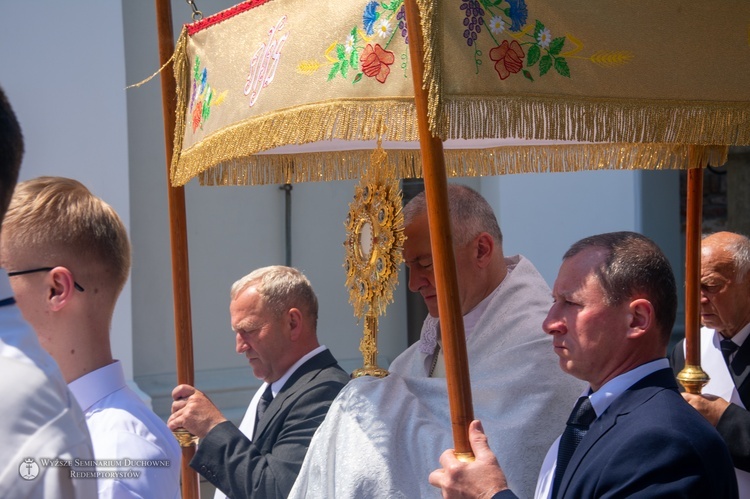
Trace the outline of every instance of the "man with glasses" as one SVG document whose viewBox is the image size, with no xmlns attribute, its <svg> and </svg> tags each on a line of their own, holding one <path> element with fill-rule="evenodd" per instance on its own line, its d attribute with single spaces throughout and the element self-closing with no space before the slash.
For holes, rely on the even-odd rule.
<svg viewBox="0 0 750 499">
<path fill-rule="evenodd" d="M 31 327 L 24 321 L 18 308 L 5 269 L 0 269 L 0 397 L 3 402 L 0 432 L 3 436 L 0 448 L 0 497 L 26 498 L 32 497 L 87 498 L 95 497 L 97 481 L 73 479 L 70 466 L 43 466 L 40 457 L 55 457 L 65 462 L 93 457 L 92 445 L 82 412 L 69 390 L 56 363 L 41 347 Z M 2 89 L 0 89 L 0 221 L 5 213 L 15 186 L 24 150 L 24 142 L 20 126 Z"/>
<path fill-rule="evenodd" d="M 750 498 L 750 406 L 750 301 L 750 239 L 743 235 L 724 231 L 705 236 L 701 245 L 701 290 L 700 311 L 703 327 L 700 332 L 700 364 L 710 379 L 699 394 L 683 393 L 683 397 L 715 427 L 729 448 L 735 468 L 741 498 Z M 676 375 L 685 367 L 685 347 L 683 339 L 672 352 L 671 362 Z"/>
<path fill-rule="evenodd" d="M 126 384 L 121 363 L 112 356 L 109 333 L 116 301 L 128 277 L 130 266 L 130 245 L 125 227 L 113 209 L 75 180 L 58 177 L 41 177 L 18 184 L 3 224 L 0 257 L 9 277 L 21 313 L 34 329 L 42 346 L 57 362 L 67 383 L 84 412 L 91 436 L 96 462 L 81 471 L 98 472 L 98 497 L 148 497 L 179 498 L 180 451 L 178 444 L 164 422 L 146 406 Z M 138 462 L 148 461 L 156 465 L 140 466 Z"/>
</svg>

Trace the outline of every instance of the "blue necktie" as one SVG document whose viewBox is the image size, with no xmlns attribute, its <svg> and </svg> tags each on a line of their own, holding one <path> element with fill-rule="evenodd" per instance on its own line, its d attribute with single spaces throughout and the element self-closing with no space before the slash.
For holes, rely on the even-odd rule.
<svg viewBox="0 0 750 499">
<path fill-rule="evenodd" d="M 272 386 L 269 384 L 259 400 L 257 405 L 255 423 L 253 432 L 253 436 L 257 435 L 258 423 L 263 414 L 273 400 Z"/>
<path fill-rule="evenodd" d="M 592 406 L 588 396 L 579 398 L 567 422 L 567 426 L 562 435 L 559 444 L 556 469 L 553 484 L 552 499 L 556 498 L 558 494 L 561 481 L 567 466 L 576 448 L 588 430 L 590 425 L 596 418 L 596 414 Z"/>
</svg>

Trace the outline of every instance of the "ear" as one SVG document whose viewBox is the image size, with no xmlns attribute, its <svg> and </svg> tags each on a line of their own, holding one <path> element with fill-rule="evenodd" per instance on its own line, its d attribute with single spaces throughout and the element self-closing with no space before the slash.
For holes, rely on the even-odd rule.
<svg viewBox="0 0 750 499">
<path fill-rule="evenodd" d="M 629 329 L 627 334 L 627 338 L 635 338 L 642 337 L 650 329 L 655 325 L 655 311 L 653 306 L 649 300 L 641 298 L 632 301 L 629 305 L 629 316 L 630 320 Z"/>
<path fill-rule="evenodd" d="M 288 311 L 287 315 L 287 319 L 289 327 L 290 333 L 290 337 L 291 341 L 297 341 L 302 333 L 302 320 L 301 313 L 298 308 L 293 308 Z"/>
<path fill-rule="evenodd" d="M 51 270 L 48 275 L 48 281 L 49 289 L 48 300 L 52 311 L 59 311 L 69 304 L 75 292 L 75 282 L 72 273 L 65 267 L 58 266 Z"/>
<path fill-rule="evenodd" d="M 487 232 L 482 232 L 477 237 L 475 241 L 476 247 L 476 254 L 477 262 L 480 268 L 483 268 L 487 266 L 491 260 L 491 257 L 494 251 L 494 240 Z"/>
</svg>

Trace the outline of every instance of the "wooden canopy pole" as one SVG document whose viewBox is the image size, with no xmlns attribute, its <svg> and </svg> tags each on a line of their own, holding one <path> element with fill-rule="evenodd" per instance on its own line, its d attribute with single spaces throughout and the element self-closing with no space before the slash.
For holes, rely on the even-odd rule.
<svg viewBox="0 0 750 499">
<path fill-rule="evenodd" d="M 194 368 L 190 300 L 190 291 L 186 218 L 184 188 L 170 186 L 170 166 L 172 161 L 175 124 L 176 98 L 176 84 L 171 65 L 160 73 L 161 78 L 162 100 L 166 155 L 168 209 L 170 222 L 170 232 L 176 351 L 176 359 L 178 383 L 194 385 Z M 160 66 L 165 65 L 173 55 L 175 49 L 170 0 L 156 0 L 156 12 L 159 48 Z M 195 452 L 195 444 L 182 447 L 182 499 L 196 499 L 200 498 L 198 474 L 188 465 Z"/>
<path fill-rule="evenodd" d="M 468 437 L 468 427 L 473 418 L 473 408 L 463 320 L 461 312 L 447 198 L 447 182 L 442 141 L 432 136 L 429 129 L 427 107 L 428 96 L 422 86 L 424 70 L 424 50 L 420 14 L 415 0 L 405 0 L 405 11 L 409 34 L 409 51 L 414 85 L 427 208 L 441 331 L 455 453 L 460 460 L 474 460 Z"/>
<path fill-rule="evenodd" d="M 694 168 L 687 171 L 687 195 L 686 256 L 685 345 L 686 351 L 684 368 L 676 377 L 688 393 L 700 394 L 701 390 L 709 381 L 709 377 L 702 369 L 700 365 L 700 304 L 701 244 L 703 182 L 703 168 Z"/>
</svg>

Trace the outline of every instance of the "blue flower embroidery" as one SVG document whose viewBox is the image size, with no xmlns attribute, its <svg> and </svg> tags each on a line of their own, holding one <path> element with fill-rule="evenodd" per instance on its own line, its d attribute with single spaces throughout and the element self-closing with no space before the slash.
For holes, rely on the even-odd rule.
<svg viewBox="0 0 750 499">
<path fill-rule="evenodd" d="M 508 14 L 511 19 L 512 23 L 510 30 L 516 32 L 521 30 L 521 29 L 526 23 L 528 15 L 528 11 L 525 0 L 508 0 L 509 6 L 509 12 Z"/>
<path fill-rule="evenodd" d="M 373 26 L 375 22 L 379 16 L 375 9 L 379 6 L 378 1 L 372 1 L 366 5 L 363 15 L 363 22 L 365 30 L 368 36 L 373 34 Z"/>
<path fill-rule="evenodd" d="M 207 83 L 207 70 L 205 67 L 202 71 L 200 85 L 199 94 L 203 93 Z"/>
</svg>

